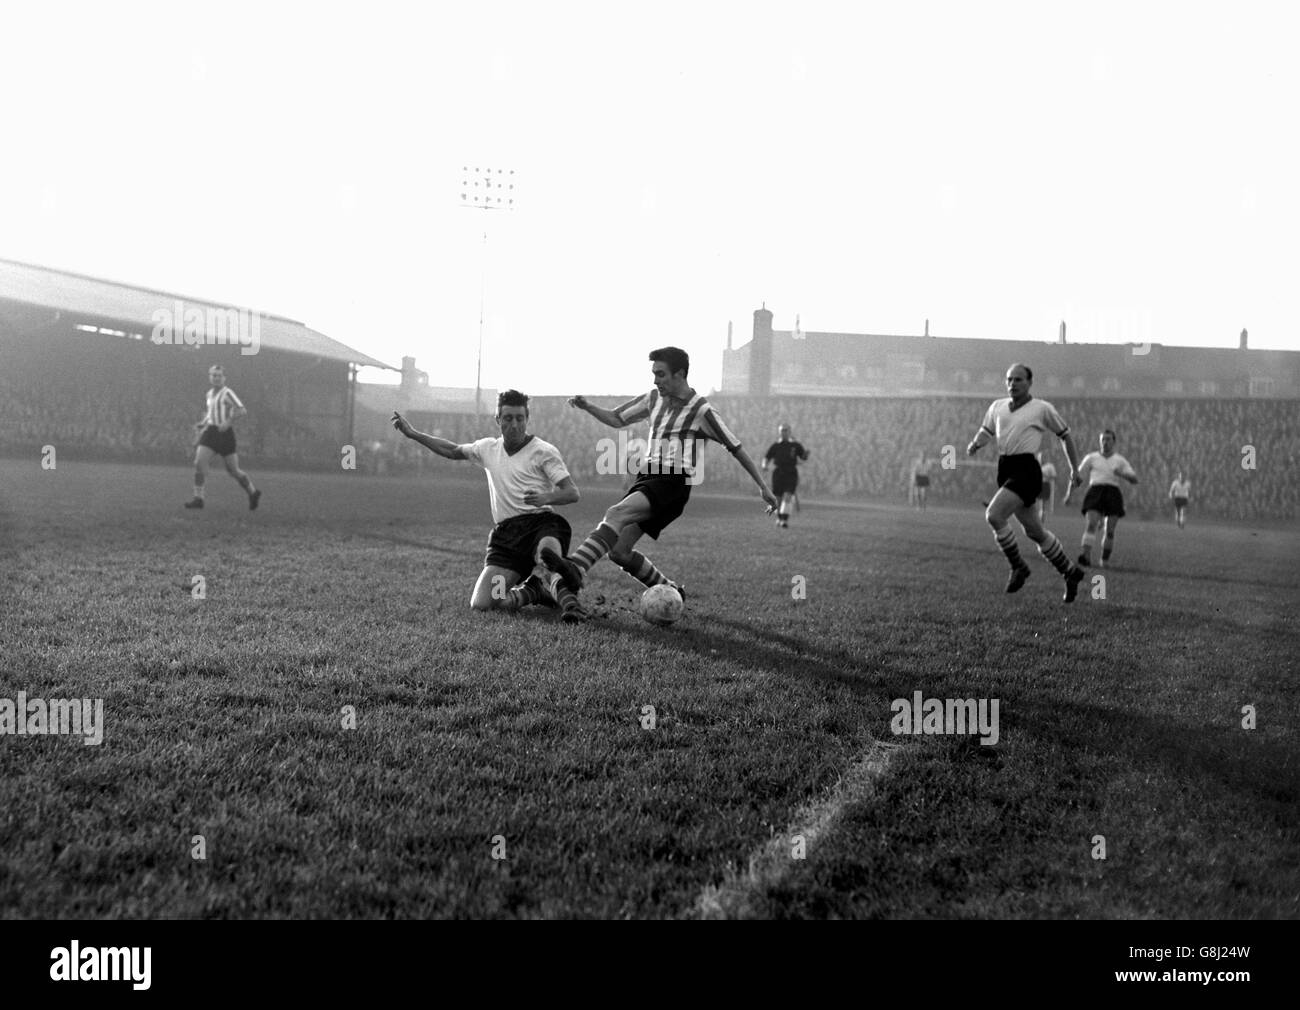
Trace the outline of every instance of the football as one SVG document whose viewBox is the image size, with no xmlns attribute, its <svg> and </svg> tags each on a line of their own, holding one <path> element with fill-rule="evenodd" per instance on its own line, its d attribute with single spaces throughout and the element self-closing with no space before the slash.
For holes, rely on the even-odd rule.
<svg viewBox="0 0 1300 1010">
<path fill-rule="evenodd" d="M 640 607 L 643 618 L 650 623 L 660 626 L 669 626 L 680 618 L 684 609 L 683 599 L 677 589 L 665 584 L 659 584 L 648 589 L 642 594 Z"/>
</svg>

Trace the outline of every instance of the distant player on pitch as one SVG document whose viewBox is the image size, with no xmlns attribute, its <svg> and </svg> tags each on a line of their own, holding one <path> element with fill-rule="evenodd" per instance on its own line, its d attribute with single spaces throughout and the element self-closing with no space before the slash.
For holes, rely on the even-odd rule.
<svg viewBox="0 0 1300 1010">
<path fill-rule="evenodd" d="M 1079 478 L 1089 485 L 1082 506 L 1087 525 L 1081 541 L 1081 552 L 1078 558 L 1079 565 L 1088 566 L 1092 564 L 1092 550 L 1096 546 L 1098 530 L 1104 521 L 1104 543 L 1101 558 L 1101 567 L 1110 560 L 1113 549 L 1115 531 L 1118 521 L 1125 513 L 1119 479 L 1127 480 L 1136 486 L 1138 478 L 1129 462 L 1115 451 L 1116 433 L 1108 428 L 1099 436 L 1100 451 L 1087 454 L 1079 465 Z M 1068 504 L 1070 495 L 1068 491 L 1064 502 Z"/>
<path fill-rule="evenodd" d="M 484 567 L 472 591 L 470 606 L 475 611 L 501 610 L 516 611 L 526 606 L 558 602 L 564 622 L 577 623 L 587 619 L 574 594 L 561 586 L 559 578 L 540 567 L 541 551 L 566 552 L 572 533 L 567 521 L 553 511 L 553 506 L 576 503 L 580 495 L 556 447 L 527 433 L 529 397 L 513 389 L 499 393 L 496 420 L 502 436 L 486 437 L 465 445 L 415 430 L 397 411 L 391 421 L 399 432 L 446 459 L 471 461 L 483 467 L 487 476 L 494 527 L 489 537 Z"/>
<path fill-rule="evenodd" d="M 911 469 L 911 477 L 915 507 L 922 511 L 926 510 L 928 491 L 930 485 L 933 462 L 927 458 L 923 450 L 914 462 Z"/>
<path fill-rule="evenodd" d="M 762 468 L 765 474 L 769 466 L 773 467 L 771 486 L 772 492 L 779 500 L 776 522 L 777 528 L 788 528 L 791 505 L 797 493 L 798 481 L 798 461 L 807 461 L 810 453 L 802 444 L 792 439 L 790 424 L 781 424 L 778 429 L 778 440 L 769 447 L 762 462 Z"/>
<path fill-rule="evenodd" d="M 1031 397 L 1032 371 L 1024 364 L 1013 364 L 1005 375 L 1009 397 L 992 402 L 982 424 L 966 450 L 971 457 L 989 440 L 996 440 L 999 456 L 997 477 L 999 489 L 987 506 L 986 519 L 1012 569 L 1005 592 L 1016 593 L 1032 573 L 1021 557 L 1009 519 L 1014 516 L 1042 554 L 1062 575 L 1065 581 L 1064 602 L 1074 602 L 1084 572 L 1070 561 L 1059 541 L 1040 521 L 1035 507 L 1041 492 L 1042 475 L 1037 456 L 1045 431 L 1060 437 L 1071 467 L 1072 486 L 1078 485 L 1077 452 L 1065 421 L 1050 403 Z"/>
<path fill-rule="evenodd" d="M 210 389 L 206 395 L 206 412 L 204 418 L 194 425 L 196 433 L 196 451 L 194 461 L 194 495 L 183 507 L 193 509 L 203 509 L 207 470 L 215 457 L 221 456 L 227 471 L 247 493 L 250 511 L 257 509 L 261 494 L 249 476 L 239 468 L 233 423 L 248 413 L 232 389 L 225 385 L 225 375 L 221 365 L 215 364 L 209 368 Z"/>
<path fill-rule="evenodd" d="M 1190 498 L 1190 482 L 1185 479 L 1184 473 L 1180 469 L 1176 478 L 1171 484 L 1169 492 L 1169 497 L 1173 502 L 1175 510 L 1175 519 L 1179 528 L 1183 529 L 1185 525 L 1185 514 Z"/>
<path fill-rule="evenodd" d="M 681 591 L 682 587 L 662 574 L 649 559 L 633 548 L 643 533 L 654 539 L 681 514 L 700 475 L 699 441 L 712 440 L 721 443 L 754 480 L 770 515 L 779 504 L 756 465 L 707 400 L 690 387 L 688 380 L 689 358 L 686 352 L 673 346 L 650 351 L 654 389 L 611 410 L 591 404 L 581 395 L 570 398 L 569 405 L 587 412 L 610 427 L 621 428 L 647 418 L 650 424 L 647 455 L 628 494 L 606 512 L 602 522 L 570 556 L 564 557 L 557 552 L 541 552 L 546 567 L 562 575 L 566 585 L 576 593 L 590 568 L 605 555 L 647 587 L 668 583 Z"/>
</svg>

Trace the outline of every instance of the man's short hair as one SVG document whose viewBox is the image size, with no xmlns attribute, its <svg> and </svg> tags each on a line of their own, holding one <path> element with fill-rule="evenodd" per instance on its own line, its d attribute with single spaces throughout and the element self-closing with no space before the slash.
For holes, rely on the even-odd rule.
<svg viewBox="0 0 1300 1010">
<path fill-rule="evenodd" d="M 210 366 L 208 370 L 210 372 L 215 371 L 220 372 L 224 374 L 224 369 L 222 365 L 218 363 Z"/>
<path fill-rule="evenodd" d="M 1025 373 L 1027 382 L 1033 383 L 1033 373 L 1029 366 L 1022 363 L 1016 362 L 1011 365 L 1007 370 L 1010 371 L 1018 367 L 1023 369 Z"/>
<path fill-rule="evenodd" d="M 1116 432 L 1112 429 L 1107 428 L 1103 430 L 1102 434 L 1103 436 L 1108 434 L 1117 441 L 1117 436 Z"/>
<path fill-rule="evenodd" d="M 523 406 L 527 415 L 528 411 L 529 397 L 526 395 L 514 389 L 509 389 L 499 393 L 498 397 L 497 412 L 499 416 L 502 406 Z"/>
<path fill-rule="evenodd" d="M 649 358 L 650 362 L 663 361 L 672 375 L 679 371 L 686 375 L 689 371 L 689 357 L 686 351 L 679 348 L 669 346 L 650 351 Z"/>
</svg>

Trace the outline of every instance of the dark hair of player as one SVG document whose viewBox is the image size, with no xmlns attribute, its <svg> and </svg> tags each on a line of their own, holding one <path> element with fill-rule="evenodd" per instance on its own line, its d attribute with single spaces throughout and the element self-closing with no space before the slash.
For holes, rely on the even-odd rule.
<svg viewBox="0 0 1300 1010">
<path fill-rule="evenodd" d="M 689 371 L 689 357 L 686 351 L 670 346 L 650 351 L 649 358 L 650 362 L 663 361 L 668 368 L 671 375 L 681 371 L 685 376 Z"/>
<path fill-rule="evenodd" d="M 499 415 L 502 406 L 509 406 L 524 407 L 527 416 L 528 411 L 529 397 L 526 395 L 514 389 L 509 389 L 499 393 L 497 411 Z"/>
<path fill-rule="evenodd" d="M 1108 429 L 1103 430 L 1102 435 L 1109 435 L 1117 441 L 1117 435 L 1114 430 L 1108 428 Z"/>
<path fill-rule="evenodd" d="M 1032 384 L 1033 378 L 1033 374 L 1031 369 L 1025 364 L 1017 362 L 1012 364 L 1008 370 L 1009 371 L 1013 370 L 1018 367 L 1024 369 L 1026 380 Z"/>
</svg>

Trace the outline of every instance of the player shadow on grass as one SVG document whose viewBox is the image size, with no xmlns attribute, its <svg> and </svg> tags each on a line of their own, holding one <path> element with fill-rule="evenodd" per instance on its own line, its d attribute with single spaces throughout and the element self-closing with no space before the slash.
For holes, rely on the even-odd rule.
<svg viewBox="0 0 1300 1010">
<path fill-rule="evenodd" d="M 1020 727 L 1030 727 L 1037 740 L 1050 739 L 1061 751 L 1075 753 L 1087 764 L 1101 745 L 1128 764 L 1127 772 L 1135 777 L 1143 772 L 1162 773 L 1176 779 L 1198 779 L 1218 783 L 1235 798 L 1252 797 L 1244 805 L 1257 812 L 1262 823 L 1271 824 L 1285 815 L 1294 821 L 1293 811 L 1300 800 L 1300 775 L 1291 770 L 1295 762 L 1291 749 L 1281 742 L 1262 738 L 1240 727 L 1240 713 L 1225 711 L 1221 722 L 1193 724 L 1183 719 L 1160 718 L 1127 709 L 1119 701 L 1110 706 L 1068 701 L 1055 694 L 1049 699 L 1024 695 L 1013 704 L 1004 703 L 1002 738 L 1014 737 Z M 1118 680 L 1128 679 L 1125 671 L 1115 671 Z M 1271 813 L 1265 805 L 1277 806 Z"/>
<path fill-rule="evenodd" d="M 658 629 L 642 622 L 634 608 L 624 611 L 615 611 L 630 619 L 625 622 L 598 617 L 587 622 L 600 633 L 615 633 L 633 638 L 644 644 L 674 650 L 686 656 L 698 657 L 701 666 L 728 660 L 785 677 L 794 675 L 848 688 L 855 694 L 879 700 L 882 719 L 888 716 L 888 699 L 910 693 L 917 686 L 916 674 L 883 662 L 872 668 L 864 667 L 861 658 L 844 653 L 821 650 L 806 640 L 771 632 L 711 614 L 702 615 L 669 629 Z M 724 625 L 740 634 L 734 635 L 721 634 L 709 629 Z M 713 678 L 719 681 L 736 680 L 734 674 Z M 689 671 L 693 668 L 688 660 L 683 668 Z"/>
<path fill-rule="evenodd" d="M 338 532 L 340 541 L 353 537 L 364 539 L 381 541 L 402 547 L 408 547 L 439 554 L 454 558 L 468 558 L 478 561 L 483 555 L 482 549 L 454 549 L 441 546 L 425 540 L 418 540 L 396 535 L 357 530 L 348 530 Z M 469 575 L 471 583 L 474 575 Z"/>
</svg>

